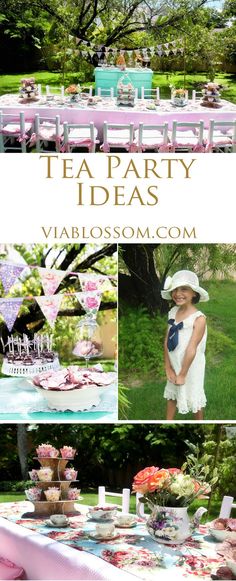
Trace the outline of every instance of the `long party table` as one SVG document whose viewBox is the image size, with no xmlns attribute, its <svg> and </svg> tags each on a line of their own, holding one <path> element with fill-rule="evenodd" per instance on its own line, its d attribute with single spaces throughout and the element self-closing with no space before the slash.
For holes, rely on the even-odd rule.
<svg viewBox="0 0 236 581">
<path fill-rule="evenodd" d="M 232 121 L 236 119 L 236 105 L 225 100 L 221 101 L 222 107 L 217 109 L 202 107 L 199 101 L 189 101 L 185 107 L 179 107 L 172 105 L 171 100 L 161 100 L 160 105 L 154 106 L 152 101 L 138 99 L 134 107 L 119 107 L 116 103 L 116 99 L 108 98 L 104 98 L 93 105 L 88 105 L 88 101 L 83 99 L 76 103 L 72 103 L 69 98 L 64 98 L 60 96 L 56 96 L 48 101 L 43 96 L 39 101 L 28 103 L 20 103 L 18 94 L 11 94 L 0 96 L 0 110 L 6 114 L 19 114 L 20 111 L 24 111 L 26 120 L 33 121 L 36 113 L 45 117 L 54 117 L 59 114 L 61 122 L 67 121 L 69 123 L 88 123 L 93 121 L 98 130 L 98 138 L 102 141 L 102 131 L 104 121 L 119 124 L 133 122 L 136 129 L 141 121 L 150 125 L 167 122 L 171 130 L 174 119 L 185 122 L 195 122 L 203 120 L 206 129 L 211 119 L 226 121 Z"/>
<path fill-rule="evenodd" d="M 86 507 L 76 503 L 76 509 L 81 511 L 81 515 L 69 517 L 69 526 L 62 528 L 50 527 L 44 518 L 28 519 L 21 516 L 24 511 L 30 508 L 31 503 L 22 502 L 0 504 L 0 516 L 12 522 L 7 522 L 0 518 L 0 545 L 6 547 L 7 552 L 4 556 L 17 562 L 27 570 L 27 564 L 18 559 L 15 546 L 13 555 L 12 548 L 7 542 L 12 526 L 12 537 L 23 538 L 21 545 L 22 549 L 31 543 L 34 544 L 34 562 L 30 571 L 31 579 L 61 579 L 62 577 L 47 576 L 52 572 L 48 559 L 54 551 L 63 557 L 65 548 L 75 549 L 73 562 L 76 567 L 78 561 L 77 554 L 81 560 L 81 567 L 87 565 L 86 576 L 81 576 L 83 570 L 77 572 L 77 577 L 68 576 L 63 579 L 94 579 L 94 557 L 102 559 L 106 565 L 115 566 L 114 572 L 110 574 L 110 579 L 123 579 L 125 573 L 127 581 L 136 578 L 152 581 L 156 580 L 183 579 L 188 580 L 196 578 L 210 580 L 212 572 L 225 563 L 225 559 L 221 553 L 222 543 L 218 543 L 209 535 L 208 525 L 202 526 L 182 545 L 162 545 L 153 540 L 147 532 L 144 520 L 137 518 L 135 526 L 126 529 L 117 527 L 113 540 L 99 540 L 94 537 L 96 523 L 86 515 Z M 48 544 L 44 541 L 57 541 L 57 546 Z M 96 579 L 107 578 L 100 577 L 98 572 Z"/>
<path fill-rule="evenodd" d="M 5 422 L 12 421 L 47 421 L 52 422 L 56 421 L 71 422 L 81 421 L 90 422 L 112 422 L 117 421 L 117 384 L 115 383 L 102 390 L 100 403 L 87 411 L 79 412 L 68 411 L 64 412 L 51 410 L 48 406 L 46 401 L 36 390 L 29 381 L 23 378 L 9 378 L 0 379 L 0 420 Z"/>
</svg>

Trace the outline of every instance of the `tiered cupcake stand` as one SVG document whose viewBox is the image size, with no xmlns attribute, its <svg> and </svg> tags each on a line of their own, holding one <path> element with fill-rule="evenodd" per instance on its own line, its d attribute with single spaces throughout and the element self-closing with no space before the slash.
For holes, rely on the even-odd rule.
<svg viewBox="0 0 236 581">
<path fill-rule="evenodd" d="M 45 467 L 50 468 L 53 472 L 52 480 L 48 481 L 38 481 L 34 483 L 38 488 L 42 490 L 41 496 L 43 500 L 31 501 L 34 505 L 34 512 L 28 512 L 22 515 L 23 517 L 27 518 L 47 516 L 54 514 L 74 514 L 72 515 L 80 514 L 80 512 L 76 510 L 74 504 L 76 500 L 68 499 L 68 491 L 72 483 L 79 482 L 76 480 L 68 480 L 64 478 L 64 472 L 69 459 L 65 459 L 60 457 L 55 458 L 49 457 L 35 457 L 40 463 L 43 468 Z M 47 501 L 44 491 L 48 490 L 51 487 L 56 487 L 60 489 L 60 500 L 52 501 Z"/>
</svg>

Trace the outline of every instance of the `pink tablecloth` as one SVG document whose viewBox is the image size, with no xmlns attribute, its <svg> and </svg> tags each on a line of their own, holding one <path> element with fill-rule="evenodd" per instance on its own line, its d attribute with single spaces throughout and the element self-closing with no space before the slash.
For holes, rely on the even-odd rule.
<svg viewBox="0 0 236 581">
<path fill-rule="evenodd" d="M 216 109 L 202 107 L 199 102 L 194 102 L 190 101 L 185 108 L 174 107 L 169 100 L 161 100 L 160 104 L 154 111 L 147 108 L 149 105 L 147 100 L 143 101 L 138 99 L 134 108 L 119 108 L 116 104 L 115 99 L 105 98 L 94 107 L 87 106 L 86 101 L 73 105 L 68 102 L 61 103 L 59 97 L 49 103 L 44 100 L 27 104 L 19 103 L 19 95 L 10 94 L 0 96 L 0 109 L 4 113 L 18 113 L 24 110 L 26 120 L 33 120 L 36 112 L 45 117 L 52 117 L 56 115 L 60 115 L 61 122 L 67 121 L 70 123 L 87 123 L 93 121 L 98 130 L 99 139 L 101 140 L 102 136 L 102 129 L 104 121 L 115 123 L 127 123 L 132 121 L 136 129 L 139 123 L 156 124 L 168 121 L 170 130 L 174 120 L 189 121 L 187 122 L 203 120 L 206 129 L 208 128 L 210 119 L 216 119 L 224 121 L 231 121 L 236 119 L 236 105 L 222 99 L 222 108 Z"/>
<path fill-rule="evenodd" d="M 135 576 L 122 571 L 100 558 L 94 555 L 78 551 L 64 544 L 55 541 L 36 532 L 24 528 L 1 517 L 0 518 L 0 540 L 1 554 L 6 558 L 16 563 L 26 571 L 26 579 L 35 580 L 72 580 L 135 581 Z"/>
</svg>

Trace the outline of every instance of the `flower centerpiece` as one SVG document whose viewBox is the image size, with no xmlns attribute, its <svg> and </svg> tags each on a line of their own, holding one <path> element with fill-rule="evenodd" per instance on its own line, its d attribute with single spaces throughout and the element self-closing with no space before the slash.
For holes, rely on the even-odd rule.
<svg viewBox="0 0 236 581">
<path fill-rule="evenodd" d="M 210 83 L 205 84 L 203 90 L 202 89 L 203 96 L 203 100 L 201 104 L 205 106 L 214 107 L 220 107 L 220 90 L 223 86 L 213 82 L 208 82 Z"/>
<path fill-rule="evenodd" d="M 38 95 L 38 90 L 37 86 L 35 82 L 35 77 L 30 77 L 32 78 L 25 78 L 21 79 L 20 95 L 22 99 L 30 100 L 34 100 L 37 99 Z"/>
<path fill-rule="evenodd" d="M 176 89 L 175 87 L 171 86 L 171 101 L 173 105 L 182 107 L 186 105 L 188 101 L 188 91 L 183 88 Z"/>
<path fill-rule="evenodd" d="M 69 95 L 72 102 L 75 101 L 75 102 L 77 101 L 79 97 L 81 92 L 81 88 L 80 85 L 72 84 L 67 87 L 65 91 L 67 95 Z"/>
<path fill-rule="evenodd" d="M 190 454 L 187 461 L 181 469 L 175 468 L 159 468 L 155 466 L 146 467 L 135 475 L 133 483 L 133 492 L 137 492 L 143 494 L 139 501 L 148 505 L 152 512 L 147 521 L 147 528 L 150 535 L 159 542 L 169 544 L 173 543 L 178 544 L 184 542 L 186 538 L 190 535 L 191 529 L 198 523 L 200 518 L 207 509 L 201 508 L 195 513 L 192 526 L 189 520 L 187 513 L 188 506 L 197 498 L 202 495 L 209 493 L 211 486 L 216 482 L 217 478 L 215 469 L 209 483 L 205 482 L 209 472 L 209 466 L 206 464 L 201 464 L 198 458 Z M 189 473 L 186 473 L 186 467 L 189 467 Z"/>
</svg>

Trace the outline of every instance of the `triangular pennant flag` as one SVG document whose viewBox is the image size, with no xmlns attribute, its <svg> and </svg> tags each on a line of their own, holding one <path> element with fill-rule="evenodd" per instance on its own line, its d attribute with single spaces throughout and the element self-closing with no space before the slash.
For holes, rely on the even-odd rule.
<svg viewBox="0 0 236 581">
<path fill-rule="evenodd" d="M 168 56 L 170 52 L 170 50 L 166 50 L 165 53 L 166 56 Z"/>
<path fill-rule="evenodd" d="M 107 290 L 112 290 L 113 288 L 111 282 L 108 277 L 102 275 L 98 275 L 93 273 L 79 273 L 79 275 L 78 275 L 82 291 L 88 292 L 89 291 L 95 291 L 104 292 Z"/>
<path fill-rule="evenodd" d="M 95 292 L 81 292 L 75 293 L 75 295 L 77 299 L 80 303 L 84 310 L 91 315 L 96 315 L 99 309 L 101 301 L 101 293 L 97 291 L 93 291 Z"/>
<path fill-rule="evenodd" d="M 178 51 L 178 49 L 173 49 L 172 51 L 174 55 L 176 55 Z"/>
<path fill-rule="evenodd" d="M 2 282 L 4 289 L 5 293 L 9 293 L 8 292 L 15 282 L 17 282 L 19 277 L 24 269 L 27 268 L 24 266 L 16 265 L 8 263 L 0 262 L 0 278 Z"/>
<path fill-rule="evenodd" d="M 169 43 L 164 43 L 164 45 L 167 49 L 169 47 Z"/>
<path fill-rule="evenodd" d="M 11 332 L 18 314 L 21 305 L 23 301 L 23 298 L 19 298 L 15 299 L 11 299 L 0 299 L 0 312 L 2 315 L 9 331 Z"/>
<path fill-rule="evenodd" d="M 77 37 L 76 36 L 75 42 L 76 40 L 76 44 L 78 44 L 79 43 L 81 39 Z"/>
<path fill-rule="evenodd" d="M 157 53 L 159 56 L 160 57 L 161 57 L 163 53 L 162 54 L 162 50 L 158 50 Z"/>
<path fill-rule="evenodd" d="M 58 270 L 54 270 L 38 267 L 38 271 L 40 276 L 42 285 L 44 292 L 45 295 L 53 295 L 57 289 L 63 279 L 67 274 L 67 272 L 65 271 Z"/>
<path fill-rule="evenodd" d="M 34 297 L 38 304 L 47 321 L 50 325 L 52 327 L 54 326 L 57 315 L 60 308 L 61 302 L 63 298 L 63 294 L 56 294 L 58 295 L 50 296 L 36 296 Z"/>
</svg>

